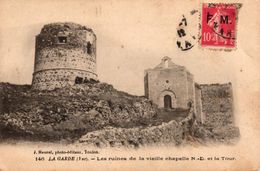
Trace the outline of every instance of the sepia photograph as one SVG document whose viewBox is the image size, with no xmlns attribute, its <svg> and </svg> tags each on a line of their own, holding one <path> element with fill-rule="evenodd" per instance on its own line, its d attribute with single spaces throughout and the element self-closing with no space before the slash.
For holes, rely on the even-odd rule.
<svg viewBox="0 0 260 171">
<path fill-rule="evenodd" d="M 44 171 L 87 170 L 199 170 L 218 170 L 251 171 L 260 169 L 259 145 L 260 145 L 259 107 L 260 101 L 260 37 L 259 4 L 258 0 L 248 1 L 244 0 L 231 2 L 223 1 L 202 1 L 135 0 L 131 1 L 117 0 L 74 0 L 45 0 L 1 0 L 0 5 L 0 16 L 1 20 L 0 35 L 0 171 L 40 170 Z"/>
</svg>

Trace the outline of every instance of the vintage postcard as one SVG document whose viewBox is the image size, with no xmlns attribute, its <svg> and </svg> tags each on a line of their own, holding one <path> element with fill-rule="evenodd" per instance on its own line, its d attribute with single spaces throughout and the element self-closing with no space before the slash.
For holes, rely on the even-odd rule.
<svg viewBox="0 0 260 171">
<path fill-rule="evenodd" d="M 181 1 L 173 0 L 63 0 L 0 0 L 0 7 L 0 146 L 0 171 L 71 171 L 94 170 L 170 170 L 199 171 L 203 170 L 260 171 L 260 114 L 260 31 L 260 2 L 256 0 L 227 1 L 223 0 L 204 1 L 188 0 Z"/>
</svg>

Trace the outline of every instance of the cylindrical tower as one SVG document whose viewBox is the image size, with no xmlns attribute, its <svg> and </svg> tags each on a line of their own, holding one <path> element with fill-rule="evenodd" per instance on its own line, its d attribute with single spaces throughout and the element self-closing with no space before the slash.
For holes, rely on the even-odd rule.
<svg viewBox="0 0 260 171">
<path fill-rule="evenodd" d="M 72 23 L 53 23 L 44 26 L 41 31 L 36 37 L 35 58 L 34 70 L 32 84 L 32 89 L 47 90 L 51 90 L 56 88 L 60 88 L 68 85 L 72 85 L 84 82 L 86 80 L 92 79 L 97 80 L 96 67 L 96 36 L 92 30 L 84 26 L 78 24 Z"/>
</svg>

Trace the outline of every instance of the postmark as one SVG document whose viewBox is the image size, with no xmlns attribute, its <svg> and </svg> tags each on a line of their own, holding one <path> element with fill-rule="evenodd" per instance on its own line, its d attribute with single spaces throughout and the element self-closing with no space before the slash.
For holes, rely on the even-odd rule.
<svg viewBox="0 0 260 171">
<path fill-rule="evenodd" d="M 239 10 L 241 4 L 223 4 L 207 3 L 203 3 L 202 5 L 201 18 L 201 32 L 200 43 L 201 47 L 212 47 L 219 48 L 234 49 L 236 48 L 237 32 L 236 33 L 237 27 L 237 20 L 238 8 Z"/>
<path fill-rule="evenodd" d="M 190 13 L 184 15 L 184 13 L 182 16 L 179 21 L 176 31 L 177 38 L 176 40 L 176 44 L 179 50 L 180 49 L 182 51 L 186 51 L 192 49 L 197 43 L 197 38 L 196 31 L 197 25 L 196 21 L 198 10 L 193 9 L 195 10 L 190 11 Z"/>
</svg>

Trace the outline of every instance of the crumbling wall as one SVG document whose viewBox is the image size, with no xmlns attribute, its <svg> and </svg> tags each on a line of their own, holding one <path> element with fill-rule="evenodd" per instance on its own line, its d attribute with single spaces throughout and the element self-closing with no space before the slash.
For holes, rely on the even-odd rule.
<svg viewBox="0 0 260 171">
<path fill-rule="evenodd" d="M 179 124 L 175 121 L 170 121 L 172 122 L 160 124 L 159 126 L 155 126 L 143 128 L 128 128 L 130 129 L 122 128 L 118 128 L 108 127 L 104 129 L 88 133 L 80 138 L 77 144 L 80 145 L 90 145 L 100 147 L 118 147 L 122 146 L 127 147 L 138 147 L 147 145 L 160 144 L 172 144 L 177 145 L 181 144 L 184 140 L 184 127 Z"/>
<path fill-rule="evenodd" d="M 88 79 L 93 78 L 93 74 L 89 73 L 89 72 L 71 69 L 52 69 L 50 70 L 40 71 L 36 74 L 34 75 L 33 84 L 33 89 L 44 90 L 48 89 L 50 90 L 61 87 L 70 86 L 74 85 L 77 77 L 82 78 L 83 82 L 84 81 L 86 77 Z"/>
<path fill-rule="evenodd" d="M 186 87 L 187 85 L 188 95 L 188 99 L 193 101 L 194 103 L 195 99 L 195 87 L 193 75 L 189 72 L 187 70 L 187 83 Z"/>
<path fill-rule="evenodd" d="M 148 80 L 149 82 L 148 78 L 148 74 L 149 73 L 145 72 L 144 83 L 144 89 L 145 97 L 149 98 L 149 83 Z"/>
<path fill-rule="evenodd" d="M 35 72 L 43 70 L 45 70 L 57 68 L 62 68 L 60 69 L 67 68 L 76 69 L 90 72 L 91 73 L 96 73 L 95 66 L 95 62 L 93 58 L 89 55 L 86 55 L 86 52 L 83 51 L 85 50 L 81 48 L 67 49 L 59 47 L 58 47 L 54 49 L 52 48 L 45 48 L 45 49 L 38 52 L 37 53 L 37 58 L 35 61 L 36 67 L 34 71 Z"/>
<path fill-rule="evenodd" d="M 79 77 L 97 80 L 96 67 L 96 36 L 92 30 L 80 25 L 72 23 L 54 23 L 52 24 L 45 25 L 42 29 L 40 34 L 36 36 L 35 56 L 34 75 L 33 73 L 32 88 L 35 89 L 51 89 L 63 87 L 67 85 L 74 85 L 76 77 Z M 60 74 L 66 72 L 63 78 Z"/>
<path fill-rule="evenodd" d="M 197 83 L 195 85 L 195 104 L 196 116 L 196 120 L 202 123 L 204 123 L 205 117 L 204 119 L 204 115 L 202 111 L 202 102 L 201 97 L 202 99 L 201 90 L 201 89 Z"/>
<path fill-rule="evenodd" d="M 3 88 L 2 84 L 0 84 L 0 115 L 3 113 L 4 109 L 4 99 L 5 101 L 4 94 L 4 86 Z"/>
<path fill-rule="evenodd" d="M 204 84 L 200 85 L 201 89 L 202 99 L 202 106 L 203 112 L 205 115 L 205 124 L 209 126 L 216 127 L 226 126 L 226 125 L 230 124 L 234 124 L 233 107 L 233 100 L 232 87 L 231 83 L 226 83 L 228 84 Z"/>
</svg>

